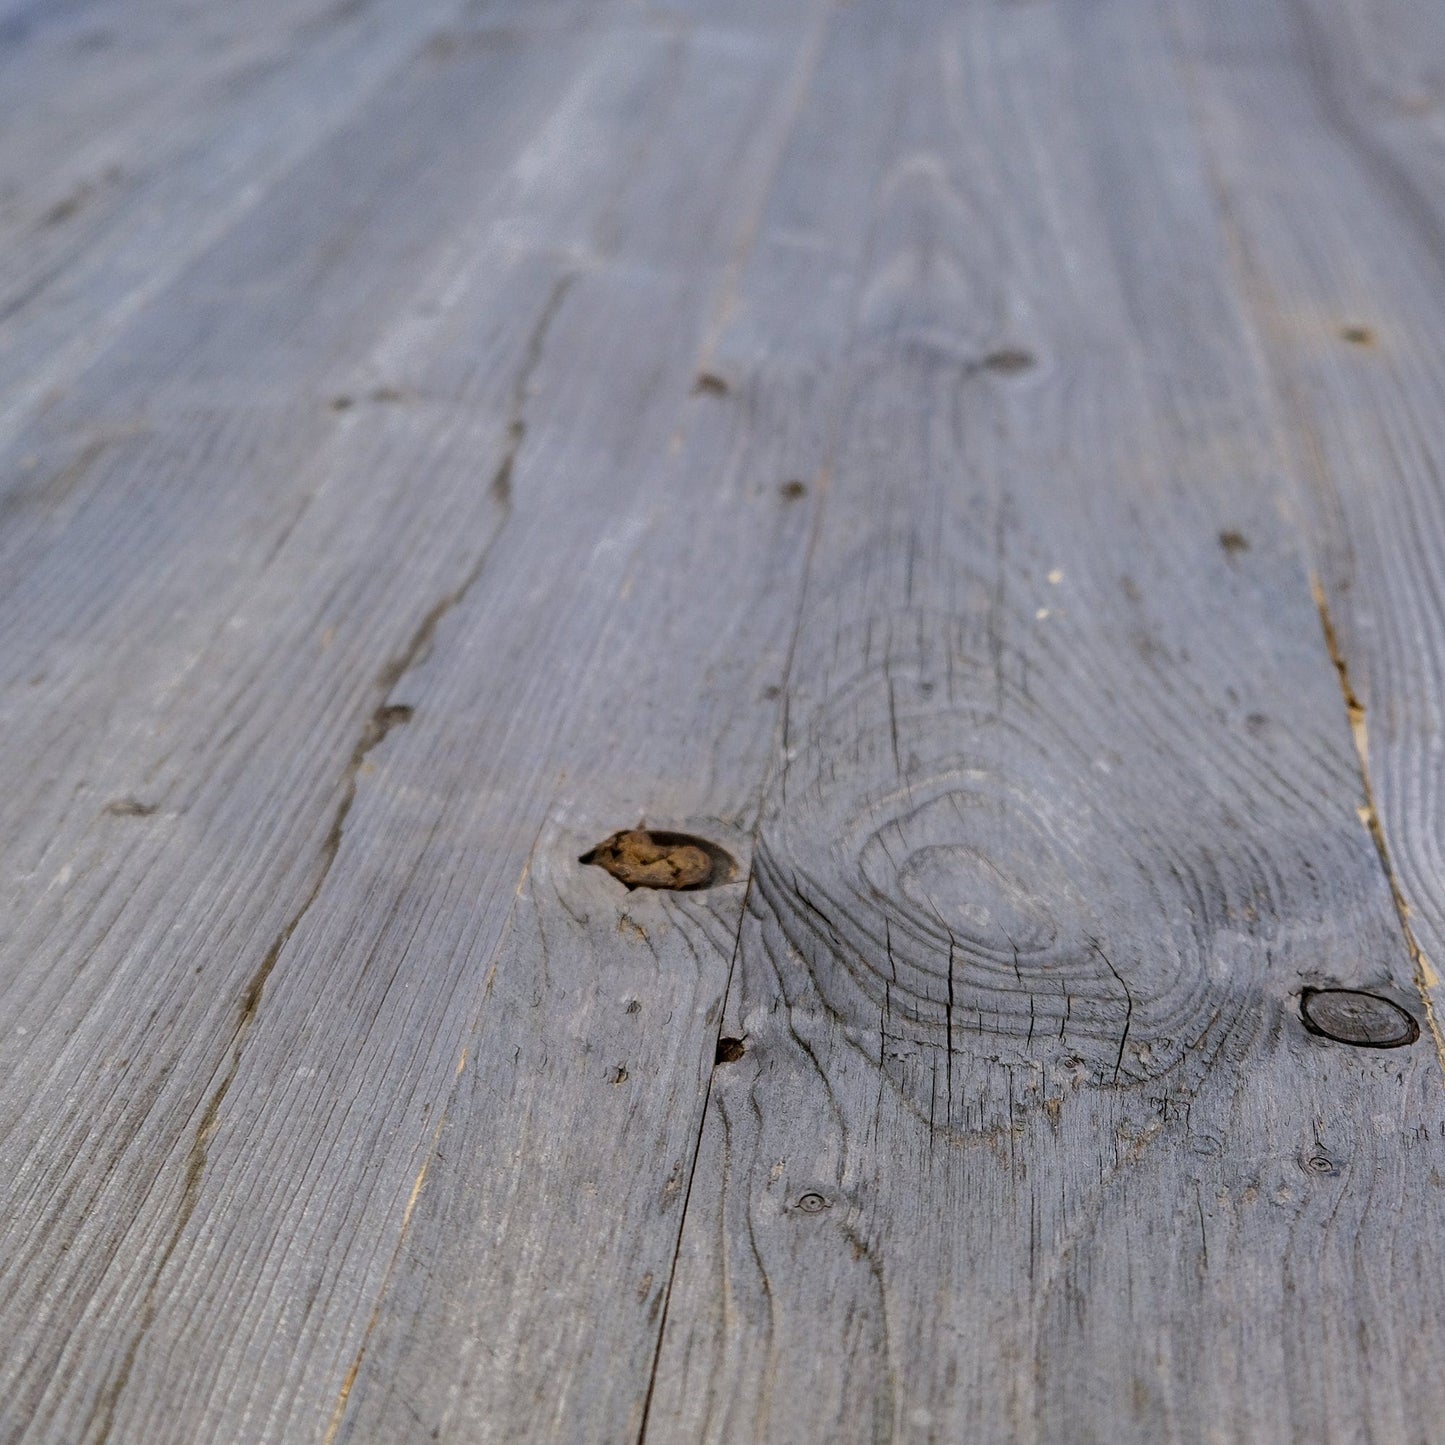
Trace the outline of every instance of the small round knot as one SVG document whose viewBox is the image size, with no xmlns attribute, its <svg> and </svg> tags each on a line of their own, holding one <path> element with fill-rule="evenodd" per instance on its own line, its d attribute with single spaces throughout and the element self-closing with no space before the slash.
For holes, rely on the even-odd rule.
<svg viewBox="0 0 1445 1445">
<path fill-rule="evenodd" d="M 803 1213 L 812 1214 L 820 1213 L 829 1207 L 829 1201 L 822 1194 L 810 1191 L 801 1195 L 796 1203 L 796 1208 Z"/>
<path fill-rule="evenodd" d="M 1410 1013 L 1391 1000 L 1379 995 L 1357 990 L 1340 988 L 1306 988 L 1301 995 L 1300 1014 L 1306 1029 L 1313 1034 L 1357 1047 L 1392 1048 L 1413 1044 L 1419 1037 L 1419 1025 Z"/>
</svg>

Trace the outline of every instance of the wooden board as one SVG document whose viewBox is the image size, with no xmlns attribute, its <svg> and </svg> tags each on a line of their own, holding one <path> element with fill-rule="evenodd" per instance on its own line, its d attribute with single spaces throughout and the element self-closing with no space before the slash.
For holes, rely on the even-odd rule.
<svg viewBox="0 0 1445 1445">
<path fill-rule="evenodd" d="M 1355 718 L 1355 735 L 1368 780 L 1370 813 L 1407 922 L 1422 987 L 1439 987 L 1437 961 L 1445 957 L 1445 903 L 1438 860 L 1442 818 L 1437 762 L 1445 719 L 1438 562 L 1445 539 L 1437 485 L 1445 435 L 1437 421 L 1445 356 L 1439 345 L 1440 278 L 1445 272 L 1445 154 L 1438 114 L 1438 66 L 1445 61 L 1445 35 L 1425 8 L 1393 0 L 1345 7 L 1296 5 L 1273 13 L 1219 6 L 1208 18 L 1181 12 L 1177 42 L 1207 133 L 1241 290 L 1250 300 L 1292 446 L 1296 512 L 1310 538 L 1318 570 L 1320 605 Z M 1237 60 L 1242 45 L 1273 58 L 1267 77 Z"/>
<path fill-rule="evenodd" d="M 0 901 L 1 1439 L 7 1441 L 1426 1440 L 1444 1410 L 1439 1272 L 1445 1108 L 1422 994 L 1443 928 L 1433 864 L 1440 624 L 1433 609 L 1437 150 L 1429 58 L 1445 27 L 1412 0 L 1118 0 L 589 3 L 254 6 L 243 23 L 191 4 L 1 5 L 0 209 L 0 669 Z M 588 859 L 606 836 L 644 826 L 713 848 L 708 888 L 630 888 Z"/>
<path fill-rule="evenodd" d="M 1281 516 L 1282 461 L 1250 335 L 1233 291 L 1211 186 L 1158 17 L 1134 4 L 1073 9 L 937 8 L 918 36 L 915 83 L 880 228 L 872 316 L 800 630 L 787 762 L 769 796 L 725 1028 L 751 1046 L 715 1089 L 671 1304 L 651 1419 L 661 1438 L 1180 1439 L 1403 1439 L 1438 1409 L 1433 1301 L 1384 1284 L 1429 1273 L 1438 1221 L 1439 1078 L 1428 1047 L 1370 1054 L 1308 1036 L 1298 1014 L 1302 986 L 1340 982 L 1411 1004 L 1410 963 L 1357 805 L 1360 779 L 1298 541 Z M 1016 350 L 1034 365 L 980 364 Z"/>
</svg>

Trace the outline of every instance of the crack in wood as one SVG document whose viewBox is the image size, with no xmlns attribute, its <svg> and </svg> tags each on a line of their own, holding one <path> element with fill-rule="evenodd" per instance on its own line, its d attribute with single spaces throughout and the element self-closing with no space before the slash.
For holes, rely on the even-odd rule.
<svg viewBox="0 0 1445 1445">
<path fill-rule="evenodd" d="M 387 701 L 400 681 L 429 657 L 440 622 L 462 602 L 481 574 L 496 538 L 494 533 L 458 585 L 446 593 L 426 612 L 406 646 L 379 671 L 374 686 L 383 698 L 367 718 L 337 785 L 340 793 L 328 832 L 319 850 L 312 884 L 299 906 L 278 931 L 242 994 L 239 1016 L 229 1045 L 230 1063 L 206 1103 L 187 1154 L 184 1187 L 175 1225 L 159 1256 L 143 1297 L 137 1329 L 94 1415 L 96 1445 L 104 1445 L 113 1426 L 116 1409 L 157 1312 L 157 1296 L 161 1280 L 197 1208 L 210 1145 L 219 1124 L 220 1111 L 239 1072 L 246 1040 L 255 1020 L 268 981 L 285 948 L 321 894 L 341 848 L 346 822 L 356 800 L 360 770 L 368 757 L 396 727 L 412 719 L 412 707 Z M 510 478 L 526 434 L 524 409 L 532 376 L 540 362 L 545 338 L 576 273 L 568 271 L 555 282 L 528 339 L 512 394 L 504 451 L 491 481 L 491 491 L 506 509 L 510 507 Z M 427 1168 L 424 1163 L 404 1217 L 398 1252 Z M 334 1437 L 351 1383 L 347 1381 L 328 1440 Z M 369 1325 L 353 1368 L 353 1379 L 370 1333 Z"/>
<path fill-rule="evenodd" d="M 97 1441 L 102 1445 L 110 1435 L 117 1405 L 156 1315 L 159 1284 L 197 1208 L 211 1141 L 218 1127 L 221 1108 L 238 1074 L 247 1038 L 255 1021 L 266 984 L 286 946 L 321 893 L 340 849 L 346 820 L 356 799 L 358 774 L 367 757 L 396 726 L 412 718 L 412 708 L 381 703 L 368 718 L 340 780 L 341 793 L 328 834 L 320 849 L 314 880 L 303 901 L 278 931 L 242 995 L 239 1015 L 229 1047 L 230 1063 L 206 1104 L 187 1154 L 184 1188 L 174 1228 L 157 1261 L 142 1302 L 138 1327 L 98 1410 Z M 399 661 L 408 658 L 430 635 L 425 622 Z M 383 680 L 397 663 L 393 662 L 382 673 Z M 408 669 L 409 661 L 395 674 L 398 678 Z"/>
<path fill-rule="evenodd" d="M 576 272 L 565 272 L 554 283 L 530 333 L 512 391 L 504 452 L 493 474 L 489 490 L 510 515 L 512 477 L 518 455 L 527 436 L 526 405 L 533 376 L 541 362 L 547 336 L 565 297 L 578 276 Z M 412 1216 L 447 1115 L 443 1111 L 405 1208 L 393 1253 L 362 1337 L 340 1389 L 322 1445 L 332 1445 L 344 1423 L 347 1404 L 378 1320 L 411 1223 Z M 403 655 L 382 672 L 381 679 L 388 691 L 429 656 L 440 621 L 460 604 L 480 576 L 496 537 L 484 549 L 460 586 L 441 599 L 426 615 Z M 468 1055 L 464 1047 L 455 1072 L 460 1076 Z"/>
<path fill-rule="evenodd" d="M 1438 979 L 1416 936 L 1410 920 L 1410 907 L 1394 866 L 1377 807 L 1369 765 L 1365 709 L 1354 689 L 1349 673 L 1347 660 L 1332 618 L 1326 593 L 1318 574 L 1311 573 L 1311 588 L 1328 652 L 1337 674 L 1349 719 L 1358 759 L 1365 802 L 1360 811 L 1360 816 L 1373 842 L 1390 890 L 1404 940 L 1413 964 L 1413 977 L 1424 1008 L 1427 1025 L 1441 1069 L 1445 1074 L 1445 1039 L 1435 1012 L 1431 989 Z"/>
</svg>

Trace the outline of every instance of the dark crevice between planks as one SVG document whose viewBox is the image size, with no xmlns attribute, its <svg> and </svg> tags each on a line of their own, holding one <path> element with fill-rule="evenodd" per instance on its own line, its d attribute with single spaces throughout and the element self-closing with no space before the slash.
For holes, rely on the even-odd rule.
<svg viewBox="0 0 1445 1445">
<path fill-rule="evenodd" d="M 713 1077 L 719 1064 L 736 1062 L 747 1053 L 742 1039 L 725 1036 L 728 1001 L 731 994 L 741 948 L 742 932 L 755 885 L 755 866 L 762 826 L 762 808 L 773 780 L 771 767 L 760 791 L 759 816 L 750 834 L 747 873 L 727 975 L 722 993 L 713 1045 L 713 1067 L 708 1073 L 698 1120 L 661 1308 L 658 1315 L 656 1343 L 637 1434 L 637 1445 L 645 1445 L 651 1408 L 659 1372 L 686 1221 L 712 1095 Z M 782 669 L 780 684 L 766 695 L 779 703 L 780 752 L 786 756 L 789 724 L 789 690 L 803 618 L 808 577 L 811 573 L 831 471 L 831 449 L 816 478 L 814 511 L 802 565 L 803 588 Z"/>
<path fill-rule="evenodd" d="M 681 1251 L 682 1240 L 712 1095 L 713 1078 L 718 1064 L 736 1062 L 747 1052 L 743 1040 L 725 1035 L 728 1001 L 731 994 L 741 948 L 742 932 L 755 885 L 755 866 L 762 826 L 762 806 L 750 835 L 747 872 L 727 974 L 722 993 L 713 1045 L 713 1064 L 705 1084 L 668 1273 L 658 1317 L 656 1343 L 637 1434 L 638 1445 L 645 1443 Z M 779 704 L 780 752 L 786 754 L 789 723 L 789 689 L 803 617 L 806 589 L 821 528 L 821 518 L 828 491 L 832 456 L 820 468 L 815 485 L 814 511 L 802 565 L 803 590 L 781 672 L 781 683 L 766 696 Z M 760 803 L 766 799 L 774 771 L 770 769 L 760 791 Z"/>
<path fill-rule="evenodd" d="M 1414 980 L 1423 1005 L 1427 1025 L 1441 1069 L 1445 1074 L 1445 1042 L 1434 1008 L 1430 989 L 1436 977 L 1417 939 L 1410 920 L 1410 908 L 1393 862 L 1377 808 L 1368 759 L 1366 712 L 1351 682 L 1347 660 L 1333 622 L 1325 589 L 1318 575 L 1311 572 L 1311 588 L 1320 619 L 1324 640 L 1339 681 L 1359 764 L 1364 800 L 1358 812 L 1373 842 L 1390 890 L 1406 946 L 1412 959 Z"/>
<path fill-rule="evenodd" d="M 707 1074 L 682 1197 L 667 1278 L 657 1319 L 656 1338 L 651 1369 L 648 1377 L 637 1435 L 637 1445 L 645 1445 L 651 1409 L 661 1361 L 669 1314 L 681 1252 L 681 1245 L 711 1100 L 713 1076 L 723 1052 L 722 1042 L 729 996 L 741 947 L 741 936 L 754 884 L 753 856 L 756 852 L 759 828 L 755 827 L 752 834 L 747 876 L 742 897 L 728 971 L 718 1010 L 717 1029 L 713 1039 L 713 1067 Z"/>
<path fill-rule="evenodd" d="M 457 586 L 445 593 L 425 614 L 405 647 L 379 670 L 373 687 L 382 697 L 365 722 L 338 781 L 339 796 L 327 835 L 317 855 L 312 885 L 298 907 L 278 931 L 246 987 L 230 1044 L 228 1066 L 206 1103 L 188 1151 L 183 1192 L 174 1227 L 159 1255 L 142 1302 L 137 1325 L 114 1379 L 97 1406 L 95 1440 L 103 1445 L 112 1430 L 116 1408 L 157 1312 L 156 1299 L 162 1277 L 198 1205 L 211 1140 L 218 1126 L 221 1108 L 239 1072 L 246 1040 L 256 1019 L 266 986 L 282 953 L 321 894 L 341 848 L 346 822 L 357 797 L 359 773 L 367 758 L 395 728 L 412 720 L 413 707 L 389 702 L 390 695 L 405 676 L 428 659 L 441 621 L 462 602 L 482 573 L 493 546 L 510 513 L 512 472 L 527 433 L 524 411 L 531 380 L 541 360 L 547 334 L 576 275 L 568 271 L 555 282 L 530 333 L 512 391 L 503 452 L 490 480 L 489 491 L 503 507 L 502 525 L 494 532 Z M 380 1297 L 345 1382 L 326 1440 L 333 1439 L 342 1421 L 346 1397 L 360 1367 L 367 1340 L 380 1310 Z M 432 1156 L 429 1150 L 406 1207 L 388 1278 L 400 1249 Z"/>
</svg>

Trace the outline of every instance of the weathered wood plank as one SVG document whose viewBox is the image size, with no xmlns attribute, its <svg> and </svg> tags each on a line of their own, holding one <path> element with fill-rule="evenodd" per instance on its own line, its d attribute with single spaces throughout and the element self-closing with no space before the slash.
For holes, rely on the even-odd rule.
<svg viewBox="0 0 1445 1445">
<path fill-rule="evenodd" d="M 388 426 L 417 426 L 396 384 L 407 341 L 435 327 L 441 289 L 494 227 L 527 212 L 526 182 L 508 169 L 558 103 L 557 92 L 585 55 L 586 36 L 491 44 L 426 56 L 356 125 L 260 208 L 251 227 L 202 258 L 5 454 L 14 483 L 0 501 L 0 652 L 7 725 L 0 752 L 9 782 L 0 806 L 7 843 L 6 903 L 28 908 L 104 806 L 136 790 L 158 794 L 176 778 L 146 776 L 156 736 L 180 727 L 214 738 L 227 730 L 206 705 L 235 706 L 233 675 L 200 665 L 262 596 L 279 619 L 289 596 L 264 575 L 319 495 L 355 476 L 374 489 L 405 484 L 384 471 Z M 452 556 L 423 553 L 427 564 L 408 576 L 419 618 L 451 575 Z M 249 675 L 263 693 L 275 659 L 257 633 Z M 346 182 L 346 205 L 314 209 L 307 202 L 327 180 Z M 509 404 L 506 379 L 494 379 L 493 412 L 477 424 L 494 430 Z M 332 590 L 360 566 L 337 539 Z M 435 443 L 444 444 L 465 408 L 455 404 Z M 486 87 L 498 109 L 477 113 L 476 87 Z M 25 968 L 23 952 L 0 964 L 0 979 Z M 509 236 L 493 242 L 514 263 L 522 254 Z M 517 344 L 531 323 L 523 316 L 509 337 Z M 362 507 L 354 535 L 376 518 Z M 537 277 L 538 305 L 554 278 Z M 409 609 L 402 605 L 396 623 L 407 636 Z M 586 202 L 567 189 L 562 209 Z M 500 512 L 486 496 L 464 502 Z"/>
<path fill-rule="evenodd" d="M 450 1086 L 476 998 L 529 848 L 553 804 L 555 769 L 582 755 L 615 757 L 613 729 L 632 697 L 653 726 L 674 647 L 687 667 L 674 684 L 680 725 L 703 687 L 753 700 L 732 738 L 706 733 L 667 787 L 646 756 L 589 803 L 599 817 L 643 803 L 682 808 L 688 768 L 716 773 L 703 801 L 723 813 L 755 803 L 777 703 L 759 695 L 778 672 L 808 524 L 785 476 L 759 483 L 733 457 L 722 489 L 716 473 L 755 409 L 744 387 L 725 408 L 708 392 L 690 400 L 702 332 L 720 286 L 725 304 L 742 309 L 774 300 L 756 290 L 728 299 L 797 97 L 781 82 L 799 54 L 799 93 L 816 52 L 816 15 L 734 32 L 621 29 L 599 45 L 586 83 L 516 170 L 517 214 L 489 215 L 479 256 L 466 235 L 373 358 L 410 404 L 346 410 L 371 417 L 286 539 L 247 613 L 258 634 L 214 649 L 172 742 L 195 768 L 195 732 L 207 717 L 231 727 L 186 815 L 223 819 L 226 842 L 194 863 L 213 874 L 249 863 L 267 832 L 236 800 L 253 783 L 278 822 L 303 813 L 277 765 L 297 752 L 346 764 L 295 853 L 320 860 L 258 971 L 221 975 L 208 1017 L 207 1040 L 173 1068 L 186 1090 L 213 1068 L 209 1091 L 189 1106 L 190 1128 L 170 1145 L 173 1170 L 146 1193 L 142 1181 L 109 1188 L 103 1214 L 139 1213 L 89 1308 L 114 1334 L 88 1329 L 63 1352 L 34 1418 L 45 1430 L 78 1422 L 114 1438 L 321 1437 L 436 1139 L 435 1108 Z M 738 902 L 721 933 L 704 894 L 692 925 L 658 946 L 664 963 L 706 948 L 714 959 L 692 1027 L 658 1037 L 656 1110 L 668 1162 L 695 1144 L 699 1085 L 710 1065 Z M 348 743 L 338 729 L 297 748 L 307 717 L 314 727 L 316 646 L 287 645 L 291 680 L 256 662 L 288 639 L 331 625 L 338 675 L 372 679 L 372 711 Z M 505 545 L 425 615 L 385 666 L 357 667 L 363 643 L 384 663 L 376 625 L 400 601 L 431 603 L 438 584 L 420 577 L 459 573 L 469 507 L 508 511 Z M 770 242 L 790 260 L 769 272 L 774 287 L 816 270 L 812 320 L 828 336 L 847 318 L 835 285 L 848 257 L 833 258 L 815 217 L 802 250 L 796 236 Z M 816 453 L 815 427 L 794 388 L 767 453 L 775 468 Z M 638 1410 L 658 1330 L 639 1307 L 621 1410 Z M 187 925 L 266 944 L 267 934 L 203 900 Z M 696 537 L 691 606 L 662 608 L 660 589 L 676 587 L 678 540 Z M 593 701 L 567 751 L 547 742 L 573 705 L 572 688 Z M 244 1002 L 231 1053 L 210 1064 L 224 1004 Z M 168 1121 L 135 1145 L 138 1158 L 156 1157 L 178 1112 L 173 1097 L 149 1112 Z M 652 138 L 686 106 L 699 128 L 656 154 Z M 45 1227 L 100 1270 L 95 1235 L 76 1242 L 74 1218 Z M 70 1038 L 98 1032 L 129 1054 L 113 1019 L 69 1018 Z M 125 921 L 109 944 L 116 972 L 136 984 Z M 600 630 L 635 641 L 599 678 Z M 617 921 L 616 885 L 595 874 L 581 882 Z M 679 419 L 701 409 L 694 442 L 668 458 Z M 249 365 L 234 384 L 268 395 L 271 369 Z M 667 561 L 648 589 L 635 580 L 650 545 Z M 708 525 L 736 520 L 726 551 L 713 556 Z M 654 1245 L 661 1265 L 671 1259 L 677 1209 Z M 241 701 L 260 691 L 256 723 L 236 726 Z M 638 615 L 668 615 L 651 640 L 636 633 Z M 82 1173 L 70 1155 L 50 1165 L 50 1182 Z M 277 696 L 300 685 L 283 727 L 273 712 Z M 367 477 L 364 513 L 340 483 Z M 582 844 L 569 834 L 561 844 L 569 876 Z M 213 355 L 249 355 L 234 339 L 217 338 Z M 817 364 L 796 336 L 805 389 Z M 630 1183 L 641 1162 L 604 1157 Z M 512 337 L 510 292 L 530 337 Z M 364 557 L 383 575 L 348 582 Z M 731 613 L 714 600 L 742 578 Z M 497 1049 L 489 1066 L 504 1070 L 514 1048 Z M 579 1265 L 600 1240 L 577 1237 Z"/>
<path fill-rule="evenodd" d="M 1374 808 L 1426 972 L 1444 931 L 1437 867 L 1439 230 L 1438 21 L 1422 0 L 1124 0 L 778 6 L 768 0 L 259 6 L 206 23 L 192 6 L 0 3 L 1 138 L 12 168 L 0 204 L 0 555 L 0 1011 L 0 1438 L 35 1441 L 668 1439 L 1422 1440 L 1445 1408 L 1436 1260 L 1445 1115 L 1430 1046 L 1357 1049 L 1305 1026 L 1377 1042 L 1421 1011 L 1388 877 L 1355 810 Z M 737 874 L 697 893 L 630 892 L 580 855 L 638 817 L 730 850 Z M 1364 784 L 1333 660 L 1366 710 Z M 1332 658 L 1308 584 L 1311 555 L 1322 574 Z"/>
<path fill-rule="evenodd" d="M 1433 1274 L 1444 1110 L 1429 1046 L 1367 1051 L 1307 1033 L 1299 1016 L 1303 987 L 1343 983 L 1411 1008 L 1410 961 L 1369 836 L 1355 815 L 1361 782 L 1298 539 L 1279 511 L 1286 492 L 1278 425 L 1220 239 L 1214 195 L 1160 17 L 1148 5 L 912 6 L 914 73 L 878 225 L 848 415 L 813 564 L 789 697 L 786 761 L 769 793 L 724 1028 L 748 1047 L 714 1082 L 647 1431 L 655 1439 L 1413 1440 L 1443 1409 L 1438 1300 L 1405 1284 Z"/>
<path fill-rule="evenodd" d="M 635 1439 L 642 1419 L 708 1079 L 718 1058 L 718 1021 L 740 921 L 743 884 L 697 894 L 630 893 L 577 857 L 615 827 L 637 821 L 691 830 L 731 848 L 746 870 L 763 781 L 772 760 L 804 554 L 840 413 L 836 363 L 845 350 L 883 136 L 899 96 L 887 28 L 865 10 L 841 10 L 825 45 L 816 32 L 803 37 L 783 119 L 792 132 L 763 216 L 739 216 L 725 302 L 695 362 L 720 382 L 697 396 L 674 456 L 658 456 L 636 482 L 665 498 L 634 545 L 601 647 L 607 664 L 579 687 L 558 781 L 504 945 L 488 966 L 481 1012 L 393 1275 L 348 1392 L 336 1439 Z"/>
<path fill-rule="evenodd" d="M 1442 885 L 1439 768 L 1445 723 L 1445 602 L 1439 587 L 1445 528 L 1438 483 L 1445 452 L 1441 277 L 1445 275 L 1445 127 L 1441 124 L 1439 78 L 1445 44 L 1437 13 L 1397 0 L 1347 5 L 1289 4 L 1264 11 L 1232 5 L 1177 17 L 1181 54 L 1193 84 L 1234 238 L 1240 286 L 1255 314 L 1293 446 L 1299 514 L 1306 523 L 1319 567 L 1322 605 L 1355 714 L 1356 734 L 1383 849 L 1408 918 L 1425 995 L 1440 983 L 1435 962 L 1445 957 L 1445 889 Z"/>
<path fill-rule="evenodd" d="M 622 143 L 578 185 L 579 162 L 557 168 L 558 142 L 591 104 L 600 139 L 626 138 L 643 100 L 668 78 L 669 35 L 619 32 L 597 56 L 593 35 L 539 40 L 486 38 L 423 57 L 393 90 L 233 240 L 198 265 L 77 391 L 76 415 L 148 401 L 148 431 L 79 480 L 63 506 L 44 496 L 7 531 L 21 558 L 8 573 L 6 661 L 32 683 L 22 725 L 6 731 L 5 772 L 37 807 L 19 810 L 3 971 L 6 1198 L 6 1430 L 78 1440 L 106 1430 L 132 1355 L 159 1305 L 154 1282 L 195 1197 L 217 1101 L 279 945 L 315 892 L 356 789 L 396 674 L 425 650 L 440 610 L 464 586 L 503 519 L 516 392 L 568 261 L 638 158 Z M 467 314 L 492 321 L 442 358 L 481 353 L 418 396 L 405 388 L 416 350 Z M 325 213 L 312 233 L 288 231 L 297 196 L 352 163 L 373 178 L 344 214 Z M 630 412 L 577 438 L 601 446 L 647 416 L 635 399 Z M 360 249 L 344 269 L 323 259 L 334 225 Z M 449 310 L 467 281 L 480 292 L 467 312 Z M 521 860 L 497 859 L 508 896 Z M 479 110 L 479 88 L 502 109 Z"/>
</svg>

